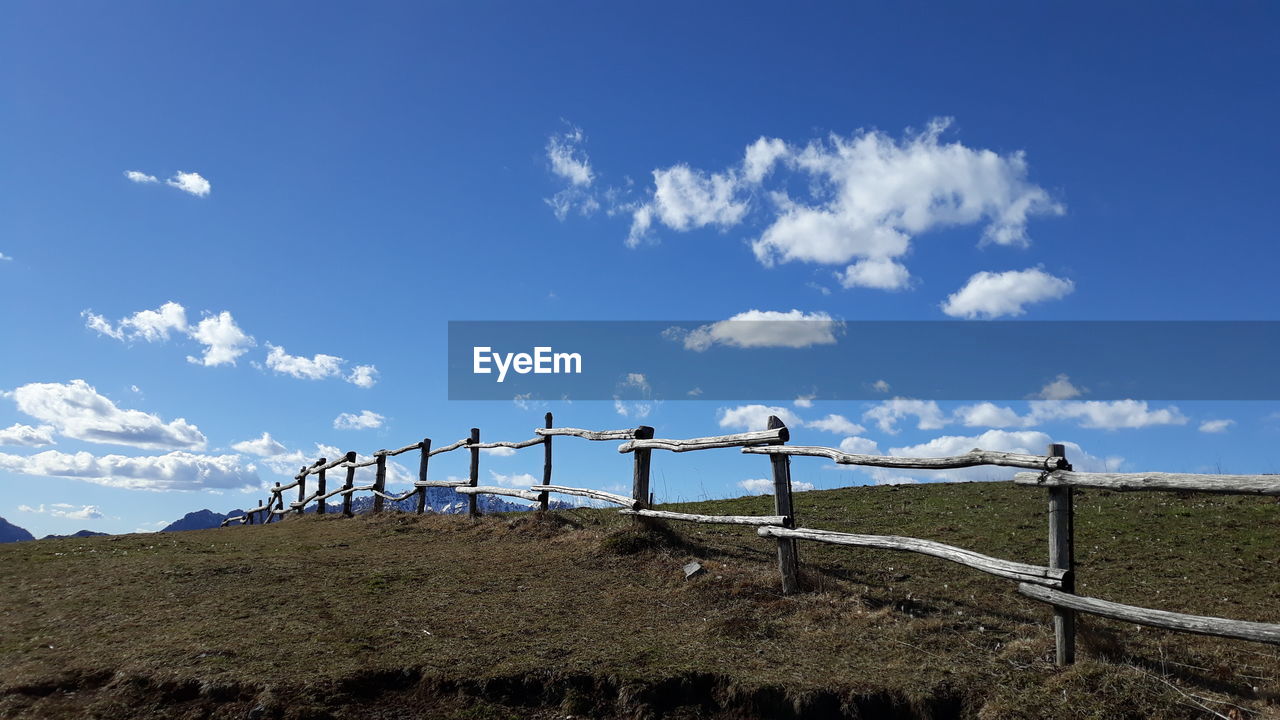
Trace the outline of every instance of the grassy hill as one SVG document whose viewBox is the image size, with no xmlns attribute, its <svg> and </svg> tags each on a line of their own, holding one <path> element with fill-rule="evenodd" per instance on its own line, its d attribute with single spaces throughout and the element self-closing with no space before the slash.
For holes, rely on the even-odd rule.
<svg viewBox="0 0 1280 720">
<path fill-rule="evenodd" d="M 23 543 L 0 547 L 0 717 L 196 718 L 213 717 L 293 718 L 834 717 L 893 718 L 1280 718 L 1280 648 L 1172 633 L 1089 617 L 1082 618 L 1081 661 L 1070 669 L 1053 668 L 1049 608 L 1019 597 L 1011 583 L 936 559 L 893 552 L 800 544 L 808 593 L 780 596 L 772 545 L 747 528 L 683 525 L 648 533 L 611 511 L 575 510 L 471 520 L 455 516 L 306 517 L 268 526 Z M 1268 499 L 1088 491 L 1077 496 L 1077 541 L 1080 593 L 1163 609 L 1263 621 L 1280 618 L 1280 506 Z M 1046 552 L 1045 493 L 1004 483 L 854 488 L 797 495 L 802 526 L 933 538 L 1007 559 L 1044 563 Z M 708 513 L 765 514 L 772 499 L 756 497 L 668 506 Z M 685 581 L 681 567 L 695 559 L 708 571 Z"/>
</svg>

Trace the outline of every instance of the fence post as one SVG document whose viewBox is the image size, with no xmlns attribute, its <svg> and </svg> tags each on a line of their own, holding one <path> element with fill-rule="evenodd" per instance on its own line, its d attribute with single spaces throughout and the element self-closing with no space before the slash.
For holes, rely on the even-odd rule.
<svg viewBox="0 0 1280 720">
<path fill-rule="evenodd" d="M 783 517 L 783 526 L 787 528 L 795 527 L 789 456 L 784 454 L 770 454 L 774 487 L 775 514 Z M 783 594 L 792 594 L 799 591 L 797 546 L 794 538 L 777 538 L 778 548 L 778 558 Z M 767 429 L 782 429 L 782 443 L 789 439 L 785 424 L 777 417 L 771 415 L 768 419 Z"/>
<path fill-rule="evenodd" d="M 478 486 L 479 474 L 479 457 L 480 451 L 477 446 L 480 441 L 480 428 L 471 428 L 469 440 L 470 450 L 470 461 L 469 484 L 472 488 Z M 477 494 L 468 494 L 468 512 L 470 517 L 475 518 L 480 516 L 478 507 Z"/>
<path fill-rule="evenodd" d="M 273 510 L 277 500 L 281 498 L 280 482 L 276 480 L 274 487 L 271 491 L 270 499 L 267 505 L 266 515 L 264 524 L 268 524 L 273 520 L 274 516 Z"/>
<path fill-rule="evenodd" d="M 374 486 L 373 513 L 378 513 L 382 512 L 384 508 L 384 498 L 380 493 L 385 492 L 386 474 L 386 455 L 384 451 L 382 454 L 376 454 L 376 470 Z"/>
<path fill-rule="evenodd" d="M 650 504 L 650 495 L 649 486 L 652 448 L 638 448 L 633 451 L 633 479 L 632 498 L 636 503 L 636 509 L 648 508 Z M 635 431 L 635 439 L 652 439 L 654 435 L 654 428 L 647 426 L 638 426 Z M 647 524 L 650 519 L 639 516 L 633 516 L 642 524 Z"/>
<path fill-rule="evenodd" d="M 345 461 L 347 465 L 344 485 L 343 502 L 343 514 L 347 517 L 352 517 L 352 494 L 350 491 L 354 484 L 354 480 L 356 469 L 353 464 L 356 462 L 357 455 L 355 451 L 346 452 Z"/>
<path fill-rule="evenodd" d="M 431 441 L 431 438 L 424 438 L 421 444 L 421 452 L 418 479 L 419 483 L 425 483 L 427 480 Z M 417 498 L 416 513 L 420 515 L 425 512 L 426 494 L 427 488 L 421 484 L 417 489 Z"/>
<path fill-rule="evenodd" d="M 298 506 L 295 511 L 295 514 L 300 516 L 303 512 L 303 501 L 305 497 L 306 477 L 309 466 L 303 465 L 297 477 L 298 485 L 298 498 L 297 500 Z"/>
<path fill-rule="evenodd" d="M 547 435 L 543 437 L 544 449 L 544 468 L 542 484 L 547 485 L 551 484 L 552 470 L 552 435 Z M 543 491 L 539 496 L 539 511 L 546 512 L 549 508 L 549 493 Z M 549 429 L 553 427 L 553 416 L 551 412 L 545 413 L 545 427 Z"/>
<path fill-rule="evenodd" d="M 322 469 L 317 472 L 317 498 L 318 500 L 317 513 L 322 515 L 326 513 L 327 500 L 322 497 L 326 494 L 327 485 L 326 482 L 326 470 Z M 327 462 L 327 458 L 320 458 L 315 465 L 322 466 Z"/>
<path fill-rule="evenodd" d="M 1049 487 L 1049 564 L 1051 568 L 1065 570 L 1061 590 L 1067 593 L 1075 593 L 1074 571 L 1073 522 L 1073 487 Z M 1075 659 L 1075 610 L 1054 606 L 1054 626 L 1056 645 L 1056 665 L 1063 666 L 1073 664 Z M 1065 458 L 1065 449 L 1063 444 L 1049 444 L 1048 456 Z"/>
</svg>

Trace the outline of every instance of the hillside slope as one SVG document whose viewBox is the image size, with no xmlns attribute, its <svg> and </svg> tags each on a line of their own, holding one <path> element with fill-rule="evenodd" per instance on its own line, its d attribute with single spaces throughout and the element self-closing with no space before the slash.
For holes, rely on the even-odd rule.
<svg viewBox="0 0 1280 720">
<path fill-rule="evenodd" d="M 1013 584 L 932 558 L 882 551 L 800 545 L 809 593 L 779 596 L 773 545 L 747 528 L 679 525 L 670 532 L 644 532 L 610 511 L 574 510 L 471 520 L 455 516 L 303 517 L 276 524 L 166 534 L 59 540 L 0 547 L 0 614 L 0 717 L 453 717 L 764 717 L 1197 718 L 1214 716 L 1280 718 L 1280 651 L 1270 646 L 1181 635 L 1093 618 L 1082 619 L 1082 662 L 1067 670 L 1052 667 L 1050 610 L 1016 595 Z M 1076 504 L 1081 593 L 1176 611 L 1275 621 L 1280 598 L 1277 503 L 1255 498 L 1085 492 Z M 1003 483 L 854 488 L 797 495 L 803 526 L 931 538 L 1014 560 L 1042 563 L 1045 550 L 1044 494 Z M 706 512 L 765 513 L 771 500 L 757 497 L 677 506 Z M 708 571 L 685 581 L 682 565 L 697 559 Z"/>
<path fill-rule="evenodd" d="M 0 543 L 20 542 L 34 539 L 33 535 L 25 529 L 15 525 L 0 517 Z"/>
</svg>

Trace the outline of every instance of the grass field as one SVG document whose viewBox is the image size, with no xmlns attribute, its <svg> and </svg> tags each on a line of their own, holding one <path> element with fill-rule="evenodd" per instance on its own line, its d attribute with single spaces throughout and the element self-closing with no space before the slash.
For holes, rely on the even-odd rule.
<svg viewBox="0 0 1280 720">
<path fill-rule="evenodd" d="M 0 717 L 195 718 L 852 717 L 875 718 L 1280 718 L 1280 648 L 1179 634 L 1082 617 L 1080 663 L 1066 670 L 1053 667 L 1050 609 L 1019 596 L 1011 583 L 933 558 L 883 551 L 800 544 L 807 593 L 784 598 L 778 591 L 774 545 L 747 528 L 683 525 L 647 532 L 609 510 L 577 510 L 472 519 L 455 516 L 306 517 L 277 524 L 192 532 L 41 541 L 0 546 Z M 1269 499 L 1091 491 L 1078 494 L 1076 528 L 1080 593 L 1160 609 L 1262 621 L 1280 618 L 1280 506 Z M 1044 563 L 1046 551 L 1045 493 L 1003 482 L 854 488 L 796 495 L 798 519 L 804 527 L 924 537 L 1014 560 Z M 670 505 L 703 513 L 767 514 L 769 497 Z M 708 571 L 685 581 L 681 567 L 695 559 Z"/>
</svg>

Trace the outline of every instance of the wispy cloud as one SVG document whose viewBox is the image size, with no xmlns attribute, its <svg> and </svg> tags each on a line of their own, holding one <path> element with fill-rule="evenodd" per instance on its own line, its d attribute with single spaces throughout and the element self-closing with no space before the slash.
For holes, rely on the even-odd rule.
<svg viewBox="0 0 1280 720">
<path fill-rule="evenodd" d="M 522 473 L 504 474 L 489 470 L 490 477 L 496 484 L 505 487 L 510 487 L 527 488 L 533 485 L 539 484 L 540 480 L 528 473 Z"/>
<path fill-rule="evenodd" d="M 563 221 L 574 210 L 583 215 L 590 215 L 600 208 L 600 204 L 591 188 L 596 177 L 584 147 L 585 137 L 581 128 L 572 125 L 567 131 L 550 135 L 546 147 L 546 157 L 550 172 L 565 186 L 546 201 L 558 219 Z"/>
<path fill-rule="evenodd" d="M 771 479 L 757 478 L 753 478 L 739 481 L 738 486 L 749 493 L 759 495 L 774 493 L 774 483 Z M 793 492 L 801 492 L 813 490 L 815 486 L 811 483 L 802 481 L 793 480 L 791 484 L 791 488 Z"/>
<path fill-rule="evenodd" d="M 178 171 L 164 182 L 165 185 L 176 188 L 189 194 L 199 197 L 207 197 L 211 191 L 211 185 L 209 181 L 197 172 Z M 160 182 L 156 176 L 137 170 L 126 170 L 123 174 L 131 182 L 141 184 L 156 184 Z"/>
<path fill-rule="evenodd" d="M 384 416 L 369 410 L 363 410 L 359 414 L 347 413 L 342 413 L 334 419 L 333 424 L 334 429 L 374 429 L 382 427 L 385 420 Z"/>
<path fill-rule="evenodd" d="M 1213 420 L 1207 420 L 1201 423 L 1199 427 L 1199 432 L 1214 434 L 1219 434 L 1227 432 L 1230 427 L 1236 423 L 1231 419 L 1215 419 Z"/>
<path fill-rule="evenodd" d="M 19 506 L 18 510 L 22 512 L 45 514 L 60 518 L 83 520 L 91 520 L 102 519 L 104 515 L 97 505 L 85 505 L 78 508 L 73 505 L 65 503 L 55 503 L 48 506 L 42 504 L 37 507 L 33 507 L 24 504 Z"/>
</svg>

